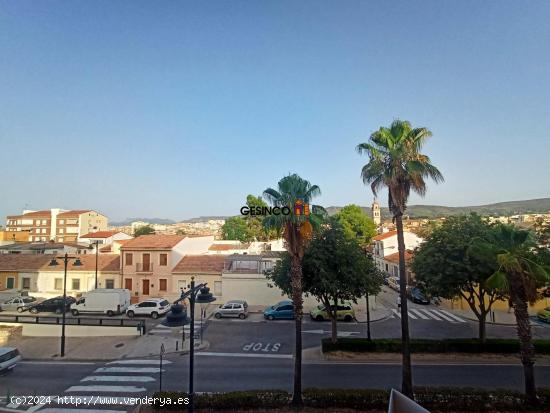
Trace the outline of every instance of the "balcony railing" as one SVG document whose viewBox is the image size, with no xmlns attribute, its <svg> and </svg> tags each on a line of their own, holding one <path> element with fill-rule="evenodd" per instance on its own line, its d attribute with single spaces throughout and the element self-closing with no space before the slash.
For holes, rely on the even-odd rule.
<svg viewBox="0 0 550 413">
<path fill-rule="evenodd" d="M 152 273 L 153 271 L 153 263 L 136 263 L 136 272 L 141 273 Z"/>
</svg>

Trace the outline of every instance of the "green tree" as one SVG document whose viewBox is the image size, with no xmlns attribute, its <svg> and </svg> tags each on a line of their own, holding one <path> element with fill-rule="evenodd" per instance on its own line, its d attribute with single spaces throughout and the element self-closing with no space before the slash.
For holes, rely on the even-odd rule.
<svg viewBox="0 0 550 413">
<path fill-rule="evenodd" d="M 410 355 L 410 344 L 406 290 L 405 249 L 402 218 L 406 208 L 411 189 L 422 197 L 426 192 L 425 178 L 431 178 L 436 182 L 443 182 L 443 177 L 439 170 L 433 165 L 428 157 L 420 152 L 424 143 L 432 134 L 427 128 L 412 128 L 408 121 L 394 120 L 390 127 L 380 127 L 378 131 L 372 133 L 368 142 L 359 144 L 356 149 L 360 154 L 365 153 L 369 158 L 369 162 L 362 167 L 361 176 L 365 184 L 370 184 L 372 192 L 376 196 L 379 190 L 386 186 L 388 190 L 388 199 L 389 209 L 396 224 L 398 243 L 400 283 L 401 312 L 402 354 L 403 361 L 402 374 L 402 392 L 409 398 L 413 399 L 411 362 Z"/>
<path fill-rule="evenodd" d="M 466 301 L 478 320 L 479 326 L 479 341 L 486 342 L 486 318 L 495 302 L 504 298 L 500 290 L 488 288 L 486 284 L 487 279 L 493 274 L 494 269 L 485 262 L 469 255 L 468 251 L 473 238 L 485 238 L 491 229 L 491 225 L 475 214 L 448 217 L 439 227 L 436 227 L 415 252 L 412 267 L 417 283 L 432 295 L 450 299 L 461 297 Z"/>
<path fill-rule="evenodd" d="M 337 303 L 344 301 L 355 301 L 366 294 L 377 294 L 382 284 L 382 275 L 375 266 L 372 260 L 368 258 L 356 240 L 346 235 L 344 230 L 337 220 L 333 218 L 330 226 L 325 227 L 320 233 L 315 235 L 305 252 L 303 260 L 303 291 L 317 298 L 324 306 L 331 321 L 333 342 L 337 342 Z M 291 293 L 290 254 L 285 254 L 282 260 L 278 263 L 273 271 L 267 274 L 268 278 L 286 294 Z"/>
<path fill-rule="evenodd" d="M 250 240 L 268 241 L 273 236 L 273 232 L 266 229 L 263 224 L 263 220 L 265 219 L 265 216 L 253 215 L 246 215 L 245 218 L 247 225 Z M 267 203 L 259 196 L 257 197 L 253 195 L 248 195 L 246 201 L 246 205 L 251 209 L 255 208 L 260 207 L 260 208 L 267 207 Z"/>
<path fill-rule="evenodd" d="M 358 242 L 360 246 L 365 247 L 371 243 L 372 239 L 377 233 L 375 224 L 362 210 L 359 206 L 352 204 L 346 206 L 340 210 L 336 216 L 340 223 L 346 236 L 353 238 Z"/>
<path fill-rule="evenodd" d="M 296 174 L 292 174 L 280 179 L 277 189 L 267 188 L 262 195 L 274 206 L 290 208 L 291 213 L 287 215 L 271 215 L 266 217 L 263 222 L 266 229 L 282 232 L 290 258 L 290 268 L 292 291 L 292 299 L 294 304 L 295 318 L 295 343 L 294 366 L 294 379 L 292 405 L 299 409 L 303 406 L 301 377 L 302 349 L 302 326 L 303 308 L 302 285 L 302 261 L 305 250 L 311 238 L 314 229 L 318 228 L 323 221 L 326 213 L 322 207 L 315 205 L 309 205 L 314 197 L 320 195 L 320 188 L 303 179 Z M 310 206 L 310 215 L 302 214 L 298 215 L 294 209 L 295 203 L 299 200 Z"/>
<path fill-rule="evenodd" d="M 537 402 L 534 372 L 534 351 L 528 309 L 528 303 L 534 304 L 538 295 L 538 288 L 548 285 L 550 281 L 550 270 L 537 263 L 535 252 L 536 244 L 530 232 L 510 225 L 499 224 L 495 226 L 485 238 L 474 239 L 470 248 L 471 255 L 485 261 L 493 266 L 494 272 L 487 281 L 487 285 L 504 290 L 510 299 L 512 304 L 517 325 L 517 332 L 520 343 L 520 355 L 523 366 L 525 391 L 527 398 L 533 403 Z"/>
<path fill-rule="evenodd" d="M 243 217 L 229 217 L 225 222 L 221 229 L 222 235 L 223 240 L 238 240 L 242 242 L 246 242 L 250 240 L 250 237 L 246 221 Z"/>
<path fill-rule="evenodd" d="M 155 231 L 153 227 L 149 225 L 143 225 L 139 227 L 137 227 L 134 231 L 134 237 L 138 237 L 142 235 L 156 234 L 155 233 Z"/>
</svg>

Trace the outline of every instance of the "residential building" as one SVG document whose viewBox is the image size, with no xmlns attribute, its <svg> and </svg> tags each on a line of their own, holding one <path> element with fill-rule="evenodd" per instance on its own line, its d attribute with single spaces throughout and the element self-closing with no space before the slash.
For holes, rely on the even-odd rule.
<svg viewBox="0 0 550 413">
<path fill-rule="evenodd" d="M 86 254 L 91 252 L 89 245 L 73 243 L 45 242 L 33 242 L 31 243 L 27 242 L 25 243 L 19 243 L 0 246 L 0 254 L 47 254 L 62 255 L 66 253 L 69 254 Z"/>
<path fill-rule="evenodd" d="M 222 273 L 227 257 L 223 255 L 204 254 L 206 255 L 187 255 L 182 258 L 172 271 L 174 281 L 172 284 L 174 289 L 170 293 L 170 298 L 176 299 L 181 293 L 181 289 L 187 290 L 192 277 L 195 277 L 195 283 L 207 283 L 217 302 L 223 302 Z"/>
<path fill-rule="evenodd" d="M 27 231 L 12 232 L 12 231 L 9 232 L 5 230 L 0 230 L 0 246 L 8 245 L 21 242 L 25 242 L 25 243 L 29 241 L 29 232 Z"/>
<path fill-rule="evenodd" d="M 376 265 L 380 269 L 392 275 L 399 275 L 397 274 L 393 274 L 392 261 L 387 261 L 388 256 L 394 256 L 393 259 L 398 251 L 397 235 L 397 231 L 389 231 L 378 235 L 373 238 L 373 244 L 372 255 Z M 404 235 L 405 249 L 411 251 L 413 250 L 422 243 L 423 239 L 411 232 L 404 231 Z"/>
<path fill-rule="evenodd" d="M 120 247 L 121 259 L 121 276 L 123 280 L 123 287 L 133 292 L 134 299 L 158 296 L 163 296 L 171 292 L 177 291 L 177 283 L 173 280 L 172 271 L 185 255 L 202 254 L 206 253 L 214 241 L 214 236 L 200 237 L 187 237 L 176 235 L 144 235 L 127 241 Z"/>
<path fill-rule="evenodd" d="M 133 238 L 121 231 L 112 230 L 110 231 L 106 231 L 98 231 L 86 234 L 79 236 L 78 241 L 85 244 L 90 245 L 94 248 L 96 243 L 99 244 L 100 248 L 106 246 L 111 245 L 114 241 L 125 240 L 129 240 Z"/>
<path fill-rule="evenodd" d="M 95 211 L 89 210 L 66 210 L 55 208 L 50 210 L 32 211 L 26 210 L 20 215 L 7 216 L 6 232 L 28 232 L 28 241 L 33 242 L 46 242 L 52 240 L 58 242 L 76 242 L 81 235 L 96 231 L 107 230 L 107 217 Z"/>
<path fill-rule="evenodd" d="M 64 279 L 64 265 L 61 260 L 57 260 L 58 265 L 50 266 L 52 256 L 44 255 L 6 254 L 0 256 L 0 290 L 11 290 L 15 293 L 27 292 L 32 295 L 47 298 L 62 295 Z M 74 266 L 75 260 L 70 260 L 67 272 L 67 294 L 76 296 L 95 288 L 95 278 L 96 260 L 94 255 L 84 255 L 79 256 L 82 266 Z M 98 288 L 120 288 L 120 257 L 116 255 L 105 255 L 99 255 L 97 264 L 98 272 Z"/>
<path fill-rule="evenodd" d="M 399 277 L 399 254 L 400 253 L 396 252 L 385 256 L 381 259 L 381 266 L 378 267 L 391 276 Z M 405 250 L 405 263 L 407 284 L 411 284 L 413 279 L 413 275 L 410 269 L 410 264 L 414 253 L 410 250 Z"/>
</svg>

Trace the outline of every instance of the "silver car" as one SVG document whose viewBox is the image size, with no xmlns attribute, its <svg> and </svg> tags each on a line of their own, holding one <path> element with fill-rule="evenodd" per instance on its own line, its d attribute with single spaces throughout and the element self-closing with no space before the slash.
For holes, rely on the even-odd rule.
<svg viewBox="0 0 550 413">
<path fill-rule="evenodd" d="M 27 310 L 36 303 L 36 298 L 28 296 L 20 297 L 14 297 L 1 304 L 0 305 L 0 311 L 13 311 L 22 312 Z"/>
<path fill-rule="evenodd" d="M 248 305 L 246 301 L 242 300 L 232 300 L 222 305 L 218 308 L 214 314 L 215 318 L 220 319 L 223 317 L 237 317 L 240 319 L 245 319 L 248 315 Z"/>
<path fill-rule="evenodd" d="M 16 366 L 17 362 L 21 360 L 20 354 L 17 348 L 11 347 L 0 347 L 0 373 L 3 373 L 12 369 Z"/>
</svg>

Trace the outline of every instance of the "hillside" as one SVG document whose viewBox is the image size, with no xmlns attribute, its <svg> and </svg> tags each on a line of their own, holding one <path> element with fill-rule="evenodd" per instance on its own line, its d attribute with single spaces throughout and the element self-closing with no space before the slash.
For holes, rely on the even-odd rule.
<svg viewBox="0 0 550 413">
<path fill-rule="evenodd" d="M 550 198 L 542 198 L 529 200 L 503 202 L 477 206 L 454 207 L 431 205 L 412 205 L 407 208 L 407 214 L 413 218 L 431 218 L 442 217 L 457 214 L 475 212 L 481 215 L 489 215 L 494 216 L 530 213 L 546 213 L 550 212 Z M 326 209 L 330 215 L 337 213 L 343 207 L 337 206 L 331 206 Z M 382 207 L 382 217 L 389 217 L 389 211 L 387 207 Z M 371 214 L 371 207 L 361 207 L 366 214 Z"/>
</svg>

